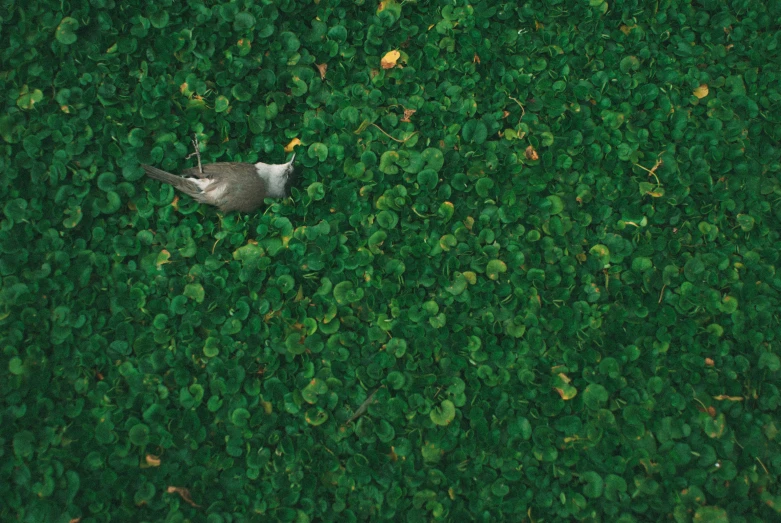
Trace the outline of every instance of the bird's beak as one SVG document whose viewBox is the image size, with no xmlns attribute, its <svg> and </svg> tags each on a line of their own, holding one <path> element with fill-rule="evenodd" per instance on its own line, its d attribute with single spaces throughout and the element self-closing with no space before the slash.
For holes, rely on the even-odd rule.
<svg viewBox="0 0 781 523">
<path fill-rule="evenodd" d="M 295 158 L 296 155 L 295 151 L 289 162 L 288 163 L 288 164 L 292 164 Z"/>
</svg>

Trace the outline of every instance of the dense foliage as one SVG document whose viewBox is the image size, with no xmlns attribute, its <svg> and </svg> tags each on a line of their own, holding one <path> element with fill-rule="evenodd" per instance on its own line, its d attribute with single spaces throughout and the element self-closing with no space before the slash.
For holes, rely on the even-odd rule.
<svg viewBox="0 0 781 523">
<path fill-rule="evenodd" d="M 32 522 L 333 520 L 480 521 L 772 521 L 781 517 L 779 414 L 781 407 L 779 229 L 781 218 L 781 3 L 758 0 L 542 0 L 523 4 L 492 1 L 226 1 L 6 0 L 0 7 L 0 70 L 4 105 L 0 118 L 0 520 Z M 224 215 L 143 176 L 142 161 L 177 173 L 186 166 L 193 132 L 204 145 L 204 161 L 282 161 L 294 145 L 302 181 L 289 200 L 270 201 L 266 213 Z"/>
</svg>

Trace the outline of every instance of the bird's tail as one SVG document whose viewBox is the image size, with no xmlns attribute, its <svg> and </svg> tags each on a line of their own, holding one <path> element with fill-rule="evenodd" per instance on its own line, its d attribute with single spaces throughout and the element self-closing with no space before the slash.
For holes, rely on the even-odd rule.
<svg viewBox="0 0 781 523">
<path fill-rule="evenodd" d="M 152 166 L 142 164 L 147 176 L 173 186 L 187 194 L 194 197 L 201 192 L 201 189 L 189 179 L 175 175 Z"/>
</svg>

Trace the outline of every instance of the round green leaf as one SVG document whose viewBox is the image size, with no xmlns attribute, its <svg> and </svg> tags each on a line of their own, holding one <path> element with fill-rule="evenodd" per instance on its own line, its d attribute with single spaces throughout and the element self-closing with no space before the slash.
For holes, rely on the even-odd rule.
<svg viewBox="0 0 781 523">
<path fill-rule="evenodd" d="M 758 365 L 760 369 L 766 369 L 772 372 L 775 372 L 781 369 L 781 361 L 778 355 L 770 352 L 763 352 L 759 358 Z"/>
<path fill-rule="evenodd" d="M 743 214 L 737 214 L 737 220 L 738 224 L 744 232 L 748 232 L 752 230 L 754 226 L 755 220 L 751 215 Z"/>
<path fill-rule="evenodd" d="M 432 169 L 424 169 L 418 173 L 417 178 L 418 183 L 422 186 L 430 190 L 435 188 L 438 182 L 438 175 L 436 171 Z"/>
<path fill-rule="evenodd" d="M 13 438 L 13 445 L 14 453 L 19 459 L 31 456 L 34 452 L 33 446 L 35 439 L 34 435 L 30 430 L 25 430 L 15 434 Z"/>
<path fill-rule="evenodd" d="M 24 371 L 22 360 L 16 356 L 10 359 L 8 367 L 11 374 L 17 375 L 21 375 Z"/>
<path fill-rule="evenodd" d="M 485 177 L 487 178 L 481 178 L 476 182 L 475 189 L 479 196 L 485 198 L 489 197 L 491 191 L 495 185 L 493 179 Z"/>
<path fill-rule="evenodd" d="M 551 215 L 555 215 L 560 213 L 564 208 L 564 204 L 562 200 L 559 196 L 555 195 L 550 195 L 545 198 L 550 202 L 549 211 Z"/>
<path fill-rule="evenodd" d="M 469 120 L 464 125 L 462 131 L 462 137 L 467 142 L 473 142 L 478 145 L 484 143 L 487 137 L 487 127 L 481 120 Z"/>
<path fill-rule="evenodd" d="M 62 19 L 55 32 L 56 39 L 61 43 L 65 45 L 70 45 L 76 42 L 77 38 L 76 31 L 79 27 L 79 22 L 75 19 L 70 17 L 66 17 Z"/>
<path fill-rule="evenodd" d="M 328 155 L 328 149 L 326 145 L 319 142 L 315 142 L 310 145 L 307 152 L 310 158 L 317 158 L 319 162 L 323 162 L 327 159 Z"/>
<path fill-rule="evenodd" d="M 608 391 L 603 385 L 591 383 L 583 390 L 583 400 L 585 405 L 594 410 L 602 408 L 608 399 Z"/>
<path fill-rule="evenodd" d="M 185 285 L 183 295 L 190 299 L 195 301 L 198 303 L 202 303 L 205 297 L 205 293 L 204 289 L 202 285 L 198 283 L 192 283 Z"/>
<path fill-rule="evenodd" d="M 219 95 L 216 100 L 214 108 L 216 113 L 220 113 L 224 112 L 228 109 L 229 105 L 229 100 L 225 96 Z"/>
<path fill-rule="evenodd" d="M 591 471 L 581 473 L 581 479 L 586 483 L 582 492 L 589 498 L 598 498 L 602 496 L 604 486 L 604 482 L 601 476 L 597 472 Z"/>
<path fill-rule="evenodd" d="M 150 430 L 148 426 L 142 423 L 140 423 L 133 426 L 129 431 L 129 438 L 132 444 L 139 446 L 145 446 L 149 441 L 149 434 Z"/>
<path fill-rule="evenodd" d="M 153 27 L 159 29 L 166 27 L 168 24 L 169 19 L 169 15 L 166 10 L 160 9 L 162 10 L 156 12 L 150 15 L 150 22 Z"/>
<path fill-rule="evenodd" d="M 436 407 L 430 411 L 430 418 L 436 425 L 445 426 L 451 423 L 455 417 L 456 410 L 452 401 L 448 400 L 444 400 L 440 406 Z"/>
<path fill-rule="evenodd" d="M 406 381 L 404 374 L 398 371 L 393 371 L 388 374 L 387 381 L 388 385 L 395 390 L 401 389 L 404 385 Z"/>
<path fill-rule="evenodd" d="M 231 414 L 231 422 L 238 427 L 246 427 L 247 423 L 251 416 L 249 411 L 244 408 L 236 408 Z"/>
<path fill-rule="evenodd" d="M 208 337 L 205 342 L 203 351 L 205 356 L 209 358 L 215 357 L 219 354 L 220 350 L 218 345 L 219 341 L 217 338 L 212 337 Z"/>
<path fill-rule="evenodd" d="M 314 201 L 318 201 L 324 199 L 326 192 L 323 183 L 319 182 L 314 182 L 307 187 L 307 195 Z"/>
<path fill-rule="evenodd" d="M 253 97 L 253 93 L 249 87 L 243 83 L 238 83 L 232 88 L 231 93 L 233 97 L 240 101 L 244 102 L 248 101 Z"/>
<path fill-rule="evenodd" d="M 610 251 L 607 246 L 601 244 L 597 244 L 592 247 L 589 252 L 594 256 L 598 258 L 601 263 L 602 263 L 604 268 L 610 267 Z"/>
<path fill-rule="evenodd" d="M 313 426 L 317 426 L 321 425 L 327 421 L 329 417 L 328 413 L 319 407 L 315 407 L 307 410 L 305 416 L 306 422 Z"/>
<path fill-rule="evenodd" d="M 486 274 L 489 278 L 493 280 L 497 280 L 500 274 L 507 271 L 507 265 L 501 260 L 495 259 L 490 261 L 489 261 L 486 267 Z"/>
</svg>

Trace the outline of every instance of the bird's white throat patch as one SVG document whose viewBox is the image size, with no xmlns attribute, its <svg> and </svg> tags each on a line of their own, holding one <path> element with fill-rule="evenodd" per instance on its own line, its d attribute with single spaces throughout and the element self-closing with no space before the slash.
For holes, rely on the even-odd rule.
<svg viewBox="0 0 781 523">
<path fill-rule="evenodd" d="M 261 162 L 254 164 L 257 174 L 266 181 L 267 187 L 267 197 L 280 198 L 285 197 L 285 186 L 288 178 L 287 174 L 290 164 L 268 164 Z"/>
</svg>

